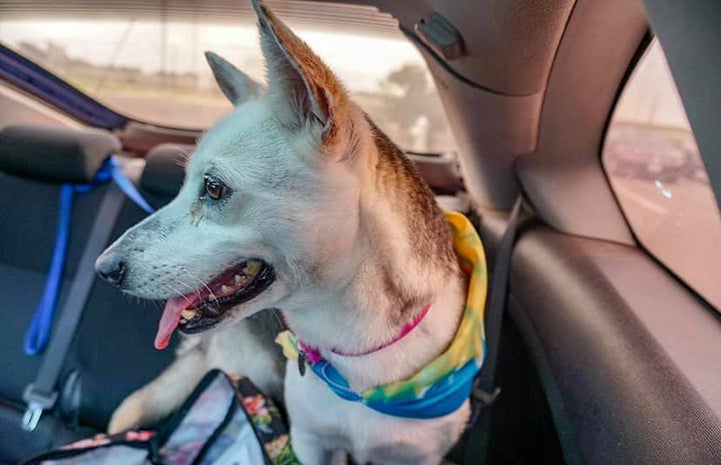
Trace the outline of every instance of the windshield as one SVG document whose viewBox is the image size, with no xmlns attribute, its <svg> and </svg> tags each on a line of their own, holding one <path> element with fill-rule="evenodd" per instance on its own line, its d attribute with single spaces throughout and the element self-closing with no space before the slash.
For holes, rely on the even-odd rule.
<svg viewBox="0 0 721 465">
<path fill-rule="evenodd" d="M 4 44 L 48 69 L 111 108 L 132 118 L 165 126 L 193 129 L 206 129 L 232 108 L 216 87 L 202 53 L 210 49 L 225 57 L 251 76 L 262 81 L 264 73 L 255 24 L 233 25 L 196 22 L 110 21 L 89 20 L 85 21 L 12 20 L 0 22 L 0 39 Z M 438 96 L 425 64 L 419 53 L 399 32 L 394 36 L 386 32 L 382 35 L 330 32 L 291 24 L 295 31 L 322 57 L 344 82 L 360 105 L 392 139 L 405 149 L 424 152 L 452 151 L 454 145 Z"/>
</svg>

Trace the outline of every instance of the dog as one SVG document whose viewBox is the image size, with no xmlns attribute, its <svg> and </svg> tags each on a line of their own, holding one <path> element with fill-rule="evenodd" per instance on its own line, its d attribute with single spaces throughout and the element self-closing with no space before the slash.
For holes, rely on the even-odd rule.
<svg viewBox="0 0 721 465">
<path fill-rule="evenodd" d="M 273 370 L 274 359 L 268 346 L 277 328 L 255 335 L 252 321 L 273 308 L 279 309 L 295 338 L 328 361 L 356 392 L 406 379 L 430 363 L 451 344 L 464 314 L 468 281 L 455 255 L 448 221 L 408 159 L 351 99 L 341 83 L 317 55 L 259 0 L 253 0 L 267 72 L 267 87 L 259 85 L 216 54 L 207 55 L 220 89 L 235 105 L 234 111 L 206 132 L 189 162 L 183 188 L 171 203 L 126 232 L 97 259 L 97 271 L 126 293 L 149 299 L 167 299 L 155 343 L 164 348 L 174 330 L 191 335 L 182 354 L 157 380 L 128 397 L 114 414 L 109 430 L 118 431 L 171 411 L 212 364 L 242 372 L 264 388 L 264 383 L 278 389 L 278 377 L 263 372 Z M 437 465 L 464 431 L 470 410 L 467 398 L 450 412 L 429 419 L 389 415 L 339 397 L 314 371 L 305 372 L 304 357 L 285 363 L 284 394 L 294 454 L 306 465 L 329 464 L 337 450 L 349 452 L 358 463 Z"/>
</svg>

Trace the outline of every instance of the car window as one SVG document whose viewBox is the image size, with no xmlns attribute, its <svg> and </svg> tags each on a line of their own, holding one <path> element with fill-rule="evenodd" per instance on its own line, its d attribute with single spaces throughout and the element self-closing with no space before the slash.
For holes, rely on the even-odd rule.
<svg viewBox="0 0 721 465">
<path fill-rule="evenodd" d="M 621 95 L 609 126 L 603 152 L 603 163 L 619 202 L 638 240 L 652 254 L 716 308 L 721 308 L 721 218 L 708 177 L 680 98 L 659 43 L 654 40 L 630 77 Z"/>
<path fill-rule="evenodd" d="M 222 55 L 251 76 L 262 81 L 264 72 L 255 25 L 251 23 L 236 25 L 195 22 L 128 21 L 46 21 L 14 19 L 0 22 L 0 41 L 46 68 L 113 109 L 136 119 L 165 126 L 196 129 L 208 128 L 231 108 L 215 85 L 202 52 L 212 50 Z M 425 63 L 417 50 L 398 32 L 368 33 L 321 30 L 291 23 L 292 27 L 336 72 L 361 106 L 392 139 L 405 149 L 423 152 L 440 152 L 453 150 L 455 146 L 439 99 Z"/>
</svg>

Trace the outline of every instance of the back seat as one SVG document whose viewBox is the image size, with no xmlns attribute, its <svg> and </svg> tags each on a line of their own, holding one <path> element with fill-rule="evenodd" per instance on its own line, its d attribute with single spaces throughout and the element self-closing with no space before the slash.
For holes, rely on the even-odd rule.
<svg viewBox="0 0 721 465">
<path fill-rule="evenodd" d="M 0 259 L 0 289 L 2 289 L 3 323 L 0 328 L 0 461 L 10 462 L 20 457 L 12 451 L 20 452 L 33 446 L 19 435 L 19 426 L 23 408 L 22 396 L 25 386 L 33 380 L 39 368 L 41 357 L 28 357 L 23 351 L 23 339 L 44 288 L 54 244 L 58 213 L 58 202 L 61 182 L 87 182 L 92 178 L 104 159 L 119 148 L 118 140 L 101 131 L 87 131 L 77 134 L 75 139 L 69 137 L 65 130 L 48 129 L 40 131 L 36 128 L 20 127 L 7 127 L 0 134 Z M 69 283 L 72 279 L 93 220 L 86 212 L 97 210 L 108 185 L 103 185 L 90 192 L 76 198 L 71 223 L 73 232 L 70 239 L 58 307 L 62 306 Z M 54 435 L 61 441 L 73 436 L 48 417 L 39 428 L 36 437 Z"/>
<path fill-rule="evenodd" d="M 80 382 L 61 396 L 52 414 L 44 414 L 36 431 L 29 433 L 21 429 L 20 422 L 25 407 L 22 398 L 24 387 L 35 379 L 43 356 L 29 357 L 23 351 L 23 339 L 43 290 L 53 249 L 57 223 L 59 191 L 63 182 L 89 182 L 105 158 L 121 149 L 118 140 L 108 132 L 93 130 L 77 131 L 49 128 L 7 127 L 0 132 L 0 284 L 3 298 L 3 323 L 0 327 L 0 463 L 13 463 L 48 449 L 104 429 L 113 410 L 126 395 L 154 378 L 172 359 L 174 350 L 156 351 L 152 344 L 159 314 L 158 305 L 127 298 L 100 280 L 94 283 L 72 347 L 67 357 L 61 380 L 66 380 L 72 371 L 79 373 Z M 113 185 L 106 183 L 85 194 L 75 196 L 69 245 L 55 320 L 58 321 L 66 294 L 75 272 L 94 218 L 104 194 Z M 155 207 L 160 207 L 172 199 L 183 178 L 183 168 L 178 163 L 167 163 L 167 159 L 177 160 L 181 153 L 176 146 L 169 152 L 161 148 L 149 155 L 150 162 L 144 171 L 140 183 L 141 190 Z M 147 215 L 132 202 L 126 199 L 116 220 L 111 241 Z M 178 180 L 174 190 L 167 179 Z M 166 170 L 175 173 L 166 179 Z M 11 140 L 12 148 L 4 143 Z"/>
<path fill-rule="evenodd" d="M 184 166 L 189 156 L 195 149 L 194 145 L 166 143 L 157 146 L 148 153 L 145 159 L 146 165 L 140 180 L 140 187 L 151 204 L 159 208 L 174 198 L 178 193 L 184 180 L 185 174 Z"/>
<path fill-rule="evenodd" d="M 82 373 L 82 394 L 80 398 L 79 415 L 83 423 L 104 431 L 113 411 L 125 397 L 157 376 L 173 359 L 174 345 L 162 351 L 155 350 L 153 343 L 163 303 L 146 301 L 126 296 L 104 281 L 96 280 L 88 301 L 87 308 L 80 325 L 75 343 L 68 363 Z M 144 196 L 153 207 L 160 208 L 172 200 L 180 189 L 184 176 L 183 161 L 193 147 L 163 144 L 148 152 L 146 164 L 139 181 L 139 187 Z M 121 211 L 112 234 L 112 241 L 147 215 L 128 200 Z"/>
</svg>

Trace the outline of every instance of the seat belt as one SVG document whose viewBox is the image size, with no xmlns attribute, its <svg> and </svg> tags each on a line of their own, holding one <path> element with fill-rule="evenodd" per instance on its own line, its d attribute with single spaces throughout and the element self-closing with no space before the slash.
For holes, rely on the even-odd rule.
<svg viewBox="0 0 721 465">
<path fill-rule="evenodd" d="M 489 289 L 490 295 L 485 315 L 486 347 L 486 354 L 482 368 L 476 379 L 471 396 L 471 416 L 467 428 L 470 434 L 465 443 L 464 463 L 473 463 L 484 464 L 488 446 L 490 418 L 490 408 L 502 390 L 496 385 L 496 374 L 503 319 L 507 300 L 508 288 L 513 247 L 515 242 L 523 199 L 520 193 L 513 206 L 504 232 L 498 246 Z M 483 426 L 473 429 L 479 422 Z"/>
<path fill-rule="evenodd" d="M 25 388 L 23 399 L 28 405 L 22 421 L 23 428 L 28 431 L 34 431 L 44 410 L 51 409 L 55 404 L 58 395 L 56 385 L 69 348 L 73 339 L 92 285 L 95 279 L 94 262 L 106 246 L 112 232 L 116 219 L 124 201 L 123 192 L 111 185 L 103 199 L 81 258 L 59 320 L 35 380 Z"/>
<path fill-rule="evenodd" d="M 61 209 L 53 259 L 43 299 L 33 320 L 26 339 L 26 351 L 30 340 L 34 345 L 30 346 L 42 350 L 47 342 L 53 317 L 56 295 L 51 299 L 45 299 L 49 288 L 57 295 L 66 251 L 72 203 L 73 192 L 87 192 L 98 185 L 112 179 L 116 182 L 110 187 L 103 198 L 79 263 L 53 337 L 50 341 L 35 381 L 27 386 L 23 394 L 23 400 L 28 404 L 22 420 L 22 428 L 27 431 L 34 431 L 44 410 L 52 409 L 57 401 L 58 393 L 56 388 L 65 359 L 73 340 L 85 306 L 95 279 L 94 263 L 107 245 L 117 218 L 126 196 L 150 214 L 154 210 L 142 197 L 130 180 L 123 175 L 116 160 L 111 157 L 101 168 L 91 183 L 80 185 L 64 185 L 61 191 Z"/>
<path fill-rule="evenodd" d="M 486 309 L 485 323 L 486 339 L 486 356 L 473 393 L 481 402 L 481 409 L 485 406 L 491 405 L 500 392 L 495 380 L 498 361 L 498 354 L 501 335 L 503 318 L 507 299 L 512 253 L 516 237 L 523 197 L 519 195 L 515 201 L 505 230 L 498 247 L 495 260 L 492 279 L 490 285 L 490 296 L 489 303 Z"/>
<path fill-rule="evenodd" d="M 43 295 L 34 315 L 24 341 L 24 350 L 27 355 L 39 355 L 44 349 L 48 342 L 60 288 L 67 250 L 72 212 L 73 199 L 75 194 L 83 194 L 112 179 L 122 192 L 139 207 L 147 213 L 155 211 L 142 196 L 130 179 L 123 174 L 117 161 L 114 157 L 110 157 L 104 163 L 90 182 L 83 184 L 63 184 L 60 191 L 59 214 L 54 249 Z"/>
</svg>

